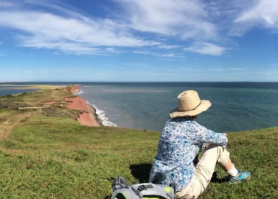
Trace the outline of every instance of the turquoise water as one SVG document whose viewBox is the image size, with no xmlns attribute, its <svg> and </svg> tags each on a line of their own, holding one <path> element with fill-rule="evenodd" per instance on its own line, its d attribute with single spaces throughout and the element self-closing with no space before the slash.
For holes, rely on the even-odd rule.
<svg viewBox="0 0 278 199">
<path fill-rule="evenodd" d="M 148 129 L 160 131 L 169 116 L 169 112 L 176 107 L 178 94 L 186 90 L 191 89 L 196 90 L 199 94 L 201 99 L 206 99 L 212 101 L 212 106 L 208 111 L 204 112 L 198 116 L 197 121 L 208 128 L 218 132 L 224 132 L 250 130 L 278 126 L 278 83 L 143 83 L 124 83 L 120 84 L 82 83 L 80 96 L 84 98 L 90 103 L 96 106 L 100 115 L 105 116 L 104 120 L 114 123 L 118 126 L 139 129 Z M 111 123 L 106 124 L 111 125 Z"/>
</svg>

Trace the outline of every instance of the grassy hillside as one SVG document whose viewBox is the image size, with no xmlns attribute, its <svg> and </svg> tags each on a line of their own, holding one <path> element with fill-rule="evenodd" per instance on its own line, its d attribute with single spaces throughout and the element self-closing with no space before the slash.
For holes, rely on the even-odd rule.
<svg viewBox="0 0 278 199">
<path fill-rule="evenodd" d="M 111 186 L 110 177 L 125 176 L 129 183 L 140 182 L 146 182 L 153 159 L 156 154 L 159 133 L 150 131 L 103 127 L 94 128 L 79 125 L 69 114 L 60 114 L 48 116 L 43 114 L 43 110 L 30 110 L 26 111 L 12 110 L 8 108 L 1 108 L 0 113 L 0 198 L 87 198 L 102 199 L 109 196 Z M 254 131 L 228 134 L 229 141 L 228 148 L 231 153 L 231 157 L 238 168 L 252 172 L 252 178 L 249 182 L 232 185 L 224 182 L 217 181 L 210 183 L 208 190 L 199 198 L 278 198 L 278 143 L 278 127 Z M 63 100 L 62 93 L 51 94 L 59 90 L 49 91 L 39 91 L 41 94 L 28 94 L 29 99 L 23 99 L 27 96 L 16 97 L 17 101 L 23 101 L 27 104 L 33 102 L 33 106 L 51 99 L 43 99 L 45 92 L 49 92 L 46 96 Z M 56 112 L 68 112 L 62 108 L 56 107 Z M 219 169 L 219 178 L 225 177 L 225 173 Z M 37 102 L 34 101 L 33 96 L 37 96 Z M 70 95 L 67 92 L 63 94 Z"/>
</svg>

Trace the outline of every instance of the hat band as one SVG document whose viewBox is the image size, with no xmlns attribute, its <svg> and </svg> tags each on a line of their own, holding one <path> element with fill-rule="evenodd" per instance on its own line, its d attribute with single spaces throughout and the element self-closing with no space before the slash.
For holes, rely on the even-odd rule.
<svg viewBox="0 0 278 199">
<path fill-rule="evenodd" d="M 184 110 L 186 111 L 190 111 L 194 110 L 201 105 L 201 100 L 200 102 L 194 109 L 188 110 Z"/>
</svg>

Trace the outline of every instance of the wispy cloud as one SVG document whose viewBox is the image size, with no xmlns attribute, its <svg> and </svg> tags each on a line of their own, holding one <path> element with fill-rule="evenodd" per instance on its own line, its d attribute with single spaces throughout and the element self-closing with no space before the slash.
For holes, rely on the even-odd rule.
<svg viewBox="0 0 278 199">
<path fill-rule="evenodd" d="M 131 53 L 144 54 L 159 57 L 181 57 L 188 51 L 200 54 L 207 55 L 217 56 L 221 55 L 231 48 L 228 44 L 232 43 L 227 34 L 227 30 L 230 30 L 229 35 L 242 35 L 251 28 L 259 24 L 271 28 L 277 29 L 278 25 L 278 2 L 275 0 L 251 0 L 250 2 L 238 0 L 229 1 L 215 0 L 198 0 L 194 1 L 190 0 L 169 0 L 161 2 L 161 0 L 112 0 L 123 9 L 114 11 L 117 18 L 97 17 L 83 13 L 67 4 L 51 0 L 46 1 L 40 0 L 18 0 L 12 1 L 4 0 L 0 0 L 0 29 L 11 29 L 13 33 L 9 37 L 16 36 L 17 46 L 41 49 L 49 49 L 54 50 L 54 53 L 61 53 L 81 55 L 99 55 L 127 53 Z"/>
<path fill-rule="evenodd" d="M 178 48 L 181 46 L 175 45 L 161 45 L 157 46 L 157 48 L 162 49 L 171 49 Z"/>
<path fill-rule="evenodd" d="M 209 22 L 206 17 L 208 14 L 205 9 L 205 4 L 200 1 L 184 0 L 171 0 L 163 1 L 163 3 L 159 0 L 114 0 L 121 3 L 124 9 L 129 16 L 126 18 L 130 21 L 132 28 L 139 31 L 156 33 L 173 36 L 178 36 L 184 39 L 192 39 L 209 38 L 211 39 L 217 37 L 217 30 L 214 24 Z"/>
<path fill-rule="evenodd" d="M 160 45 L 162 43 L 159 42 L 142 39 L 131 34 L 127 26 L 109 19 L 92 19 L 80 14 L 74 14 L 74 11 L 69 11 L 67 16 L 60 16 L 53 13 L 45 12 L 32 11 L 25 9 L 17 10 L 12 9 L 8 11 L 0 10 L 0 27 L 11 28 L 25 32 L 22 34 L 18 33 L 18 37 L 21 46 L 37 48 L 56 49 L 64 52 L 78 54 L 101 54 L 105 51 L 101 47 L 136 47 Z"/>
<path fill-rule="evenodd" d="M 136 54 L 149 55 L 157 57 L 167 58 L 171 58 L 175 57 L 177 58 L 181 58 L 183 57 L 177 56 L 173 53 L 169 53 L 165 54 L 166 53 L 161 53 L 150 51 L 138 50 L 134 50 L 136 51 L 132 51 L 132 53 Z"/>
<path fill-rule="evenodd" d="M 230 31 L 230 35 L 239 36 L 243 35 L 245 32 L 254 27 L 259 25 L 263 25 L 264 27 L 278 29 L 278 1 L 274 0 L 258 0 L 250 9 L 250 7 L 245 9 L 240 15 L 236 17 L 234 21 L 234 25 L 231 29 Z"/>
<path fill-rule="evenodd" d="M 189 51 L 196 52 L 202 54 L 212 55 L 217 56 L 223 54 L 227 49 L 227 48 L 219 46 L 215 44 L 209 43 L 197 43 L 192 46 L 187 48 L 184 48 L 184 50 Z"/>
</svg>

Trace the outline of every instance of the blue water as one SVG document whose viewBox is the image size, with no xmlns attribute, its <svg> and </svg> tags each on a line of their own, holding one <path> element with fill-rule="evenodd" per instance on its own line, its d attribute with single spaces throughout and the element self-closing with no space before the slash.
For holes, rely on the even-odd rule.
<svg viewBox="0 0 278 199">
<path fill-rule="evenodd" d="M 204 83 L 206 82 L 198 83 L 96 83 L 64 82 L 60 83 L 54 82 L 49 83 L 45 82 L 41 83 L 35 82 L 30 84 L 65 85 L 82 84 L 81 90 L 84 91 L 79 95 L 90 103 L 96 106 L 99 111 L 98 112 L 109 126 L 112 122 L 118 126 L 139 129 L 147 129 L 161 131 L 166 120 L 168 119 L 170 111 L 177 107 L 177 95 L 185 90 L 193 89 L 197 91 L 202 99 L 206 99 L 211 101 L 212 105 L 209 109 L 198 116 L 197 121 L 201 124 L 217 132 L 232 132 L 257 129 L 278 126 L 278 83 L 248 83 L 244 82 L 232 83 Z M 27 92 L 27 90 L 4 90 L 0 88 L 0 95 Z"/>
<path fill-rule="evenodd" d="M 0 85 L 0 96 L 6 95 L 17 94 L 27 92 L 31 92 L 36 90 L 33 89 L 21 89 L 9 87 L 1 87 Z"/>
<path fill-rule="evenodd" d="M 83 83 L 81 90 L 84 91 L 80 95 L 92 104 L 103 111 L 110 122 L 117 124 L 117 126 L 139 129 L 148 129 L 160 131 L 169 116 L 169 112 L 175 108 L 177 104 L 177 95 L 185 90 L 193 89 L 197 91 L 202 99 L 206 99 L 212 101 L 212 106 L 208 111 L 204 112 L 198 116 L 197 121 L 208 128 L 218 132 L 225 132 L 249 130 L 278 126 L 278 83 L 104 83 Z"/>
</svg>

